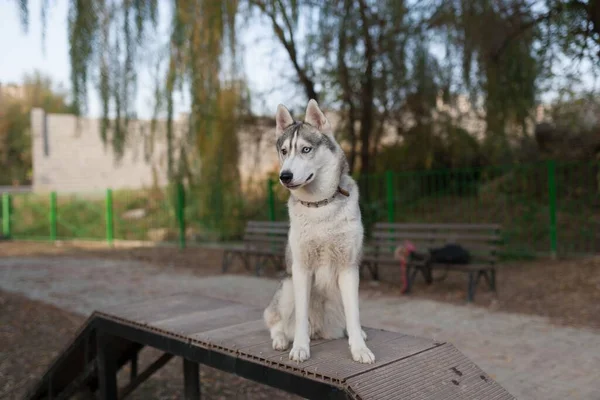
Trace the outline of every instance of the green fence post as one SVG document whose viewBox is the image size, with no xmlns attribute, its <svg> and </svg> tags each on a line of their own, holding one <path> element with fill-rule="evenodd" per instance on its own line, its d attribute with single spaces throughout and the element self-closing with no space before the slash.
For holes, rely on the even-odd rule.
<svg viewBox="0 0 600 400">
<path fill-rule="evenodd" d="M 275 204 L 273 188 L 273 181 L 269 178 L 267 182 L 268 205 L 268 212 L 269 220 L 271 221 L 275 221 Z"/>
<path fill-rule="evenodd" d="M 556 175 L 556 160 L 549 160 L 547 164 L 548 183 L 549 205 L 549 222 L 550 244 L 550 254 L 552 258 L 556 258 L 557 254 L 557 198 Z"/>
<path fill-rule="evenodd" d="M 186 232 L 185 209 L 185 191 L 184 187 L 182 183 L 177 183 L 177 192 L 176 213 L 178 222 L 179 232 L 179 247 L 182 249 L 186 247 L 186 238 L 185 234 Z"/>
<path fill-rule="evenodd" d="M 50 241 L 57 241 L 57 193 L 53 191 L 50 194 L 50 208 L 49 212 L 50 234 Z"/>
<path fill-rule="evenodd" d="M 387 209 L 388 222 L 393 223 L 395 220 L 395 206 L 394 183 L 394 175 L 392 171 L 386 171 L 385 175 L 386 187 Z"/>
<path fill-rule="evenodd" d="M 11 235 L 11 198 L 9 193 L 4 193 L 2 196 L 2 235 L 10 239 Z"/>
<path fill-rule="evenodd" d="M 105 200 L 106 207 L 105 213 L 106 227 L 106 239 L 109 246 L 113 246 L 114 234 L 114 229 L 113 206 L 113 198 L 111 189 L 106 189 L 106 202 Z"/>
</svg>

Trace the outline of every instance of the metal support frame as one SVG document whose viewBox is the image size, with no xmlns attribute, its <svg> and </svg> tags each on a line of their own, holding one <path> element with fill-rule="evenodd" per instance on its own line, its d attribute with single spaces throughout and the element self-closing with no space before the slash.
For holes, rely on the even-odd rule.
<svg viewBox="0 0 600 400">
<path fill-rule="evenodd" d="M 168 353 L 164 353 L 145 370 L 134 378 L 133 378 L 129 384 L 119 391 L 118 399 L 124 399 L 134 390 L 151 376 L 165 365 L 173 358 L 173 355 Z"/>
<path fill-rule="evenodd" d="M 289 373 L 268 365 L 259 364 L 254 361 L 240 358 L 233 354 L 228 354 L 196 346 L 192 346 L 187 342 L 160 333 L 98 317 L 95 323 L 95 327 L 103 332 L 132 342 L 154 347 L 171 355 L 183 357 L 192 362 L 206 365 L 227 372 L 307 398 L 330 399 L 348 399 L 344 389 L 332 383 L 314 381 L 306 377 Z M 103 346 L 97 346 L 103 353 L 99 360 L 99 366 L 103 365 L 103 369 L 99 369 L 99 374 L 112 373 L 109 354 Z M 105 387 L 100 393 L 104 394 L 113 389 L 116 396 L 116 381 L 114 381 L 115 387 L 111 386 L 113 381 L 108 377 L 99 377 L 99 382 Z M 117 397 L 100 397 L 104 399 L 113 399 Z M 99 344 L 103 343 L 104 333 Z"/>
<path fill-rule="evenodd" d="M 184 392 L 184 400 L 201 400 L 200 378 L 199 369 L 199 364 L 189 360 L 183 357 Z"/>
<path fill-rule="evenodd" d="M 91 362 L 86 365 L 83 371 L 79 374 L 77 378 L 70 383 L 54 400 L 65 400 L 70 398 L 76 393 L 82 390 L 82 389 L 87 383 L 97 372 L 97 367 L 95 362 Z"/>
<path fill-rule="evenodd" d="M 96 342 L 97 350 L 96 354 L 98 375 L 98 382 L 100 398 L 106 400 L 113 399 L 117 399 L 117 363 L 110 345 L 110 335 L 99 329 L 96 334 Z"/>
<path fill-rule="evenodd" d="M 307 377 L 290 373 L 273 366 L 242 358 L 236 355 L 192 345 L 187 341 L 166 334 L 119 322 L 97 315 L 92 322 L 87 325 L 73 344 L 84 348 L 85 363 L 91 363 L 94 367 L 74 379 L 80 381 L 79 385 L 56 386 L 54 375 L 57 364 L 50 368 L 35 387 L 26 394 L 26 399 L 59 398 L 66 392 L 74 393 L 86 387 L 92 392 L 97 391 L 100 399 L 120 399 L 131 391 L 174 356 L 184 358 L 192 364 L 202 364 L 306 398 L 317 399 L 349 399 L 344 389 L 332 382 L 316 381 Z M 119 368 L 129 362 L 135 363 L 134 356 L 143 346 L 150 346 L 166 353 L 140 374 L 119 393 L 116 379 Z M 123 340 L 131 343 L 131 347 L 123 354 L 115 355 L 115 345 Z M 57 362 L 66 362 L 71 353 L 65 352 L 59 356 Z M 196 382 L 188 380 L 191 390 Z M 199 378 L 197 387 L 200 388 Z"/>
<path fill-rule="evenodd" d="M 138 375 L 138 353 L 136 352 L 132 357 L 130 361 L 130 381 L 133 381 Z"/>
</svg>

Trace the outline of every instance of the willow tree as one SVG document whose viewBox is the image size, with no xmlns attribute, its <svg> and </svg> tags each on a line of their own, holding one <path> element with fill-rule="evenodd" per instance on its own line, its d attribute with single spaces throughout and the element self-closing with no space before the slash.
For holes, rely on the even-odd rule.
<svg viewBox="0 0 600 400">
<path fill-rule="evenodd" d="M 497 51 L 516 26 L 533 23 L 533 15 L 524 2 L 509 0 L 454 0 L 441 2 L 430 21 L 431 26 L 438 28 L 447 34 L 445 39 L 449 54 L 457 54 L 461 57 L 462 86 L 471 93 L 472 106 L 482 108 L 485 114 L 486 130 L 485 143 L 489 161 L 500 161 L 510 157 L 511 132 L 525 132 L 536 102 L 536 88 L 541 77 L 544 49 L 535 46 L 539 40 L 538 31 L 533 27 L 516 41 L 507 43 L 501 54 Z"/>
<path fill-rule="evenodd" d="M 31 183 L 32 165 L 32 146 L 31 133 L 29 128 L 30 122 L 30 115 L 32 108 L 40 107 L 50 112 L 60 113 L 73 112 L 73 108 L 67 100 L 67 92 L 56 86 L 50 78 L 38 72 L 24 76 L 20 86 L 21 90 L 18 96 L 13 96 L 9 90 L 0 94 L 0 172 L 0 185 L 27 184 Z"/>
<path fill-rule="evenodd" d="M 224 219 L 225 214 L 231 216 L 239 212 L 240 186 L 238 167 L 238 147 L 237 132 L 240 107 L 241 80 L 237 79 L 235 31 L 235 20 L 238 4 L 235 0 L 220 2 L 208 0 L 189 0 L 175 2 L 170 45 L 170 54 L 166 85 L 168 129 L 167 135 L 169 146 L 173 144 L 173 104 L 176 87 L 188 86 L 191 100 L 191 114 L 189 131 L 191 135 L 191 143 L 196 150 L 191 157 L 183 148 L 180 155 L 197 161 L 196 173 L 188 175 L 198 177 L 189 181 L 195 189 L 199 216 L 207 229 L 225 234 L 235 230 L 237 226 L 222 226 L 223 221 L 230 221 L 235 225 L 236 218 Z M 169 170 L 173 170 L 171 157 Z M 229 77 L 224 82 L 223 75 Z"/>
<path fill-rule="evenodd" d="M 166 74 L 157 86 L 155 113 L 165 112 L 167 117 L 166 131 L 168 176 L 172 182 L 186 179 L 190 186 L 221 188 L 227 183 L 227 191 L 221 190 L 199 191 L 196 197 L 201 216 L 215 226 L 224 210 L 231 208 L 232 199 L 239 199 L 239 181 L 237 159 L 237 119 L 240 103 L 238 99 L 240 94 L 236 52 L 235 19 L 238 9 L 238 0 L 217 1 L 207 0 L 178 0 L 171 3 L 171 31 L 168 45 L 168 65 Z M 85 113 L 87 108 L 88 88 L 95 84 L 101 100 L 102 110 L 101 136 L 105 143 L 110 143 L 116 155 L 120 157 L 124 153 L 130 120 L 135 117 L 134 101 L 136 97 L 137 73 L 143 67 L 142 54 L 154 40 L 159 16 L 157 0 L 142 1 L 132 0 L 72 0 L 68 10 L 68 29 L 72 95 L 76 108 Z M 174 125 L 174 98 L 176 94 L 188 90 L 191 111 L 185 140 L 176 140 Z M 26 27 L 29 16 L 28 0 L 19 0 L 23 22 Z M 47 15 L 48 1 L 42 3 L 42 20 Z"/>
</svg>

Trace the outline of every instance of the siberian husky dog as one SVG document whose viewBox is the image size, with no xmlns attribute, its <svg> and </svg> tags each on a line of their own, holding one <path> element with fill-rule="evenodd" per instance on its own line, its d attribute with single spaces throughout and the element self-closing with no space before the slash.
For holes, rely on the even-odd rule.
<svg viewBox="0 0 600 400">
<path fill-rule="evenodd" d="M 276 114 L 276 145 L 280 162 L 280 182 L 291 192 L 288 204 L 290 223 L 286 256 L 288 277 L 284 279 L 264 313 L 264 318 L 276 350 L 285 350 L 293 340 L 289 358 L 299 363 L 310 358 L 310 339 L 338 339 L 348 335 L 350 351 L 354 360 L 361 363 L 373 363 L 376 359 L 365 343 L 366 335 L 362 330 L 359 315 L 359 267 L 363 242 L 363 229 L 358 201 L 359 197 L 357 184 L 348 174 L 348 164 L 341 148 L 334 138 L 331 126 L 315 100 L 309 100 L 304 122 L 297 122 L 283 105 L 278 106 Z"/>
</svg>

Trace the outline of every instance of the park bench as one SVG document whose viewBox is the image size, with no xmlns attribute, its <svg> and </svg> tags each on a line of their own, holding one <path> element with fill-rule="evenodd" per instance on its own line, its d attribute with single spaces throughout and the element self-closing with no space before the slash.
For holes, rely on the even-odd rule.
<svg viewBox="0 0 600 400">
<path fill-rule="evenodd" d="M 253 260 L 256 276 L 260 275 L 261 269 L 269 263 L 277 269 L 284 269 L 285 264 L 284 260 L 289 228 L 289 223 L 286 221 L 282 222 L 262 221 L 249 221 L 246 226 L 243 238 L 243 245 L 238 247 L 232 246 L 226 247 L 223 254 L 222 269 L 222 273 L 226 272 L 235 258 L 238 257 L 242 262 L 247 270 L 251 270 Z"/>
<path fill-rule="evenodd" d="M 486 280 L 491 290 L 496 291 L 496 274 L 497 252 L 501 237 L 500 226 L 493 224 L 426 224 L 404 223 L 376 223 L 372 232 L 372 239 L 365 247 L 363 262 L 363 266 L 369 270 L 373 279 L 379 279 L 379 265 L 394 265 L 400 270 L 400 261 L 394 258 L 394 250 L 406 241 L 412 242 L 417 247 L 417 254 L 408 260 L 406 277 L 407 281 L 407 291 L 409 291 L 419 272 L 429 285 L 433 280 L 433 270 L 444 270 L 444 275 L 449 271 L 467 274 L 467 301 L 473 301 L 477 285 L 482 277 Z M 448 244 L 458 244 L 464 248 L 470 253 L 471 259 L 468 264 L 456 264 L 433 262 L 429 254 L 430 249 L 439 248 Z"/>
<path fill-rule="evenodd" d="M 351 359 L 347 339 L 311 341 L 311 359 L 300 364 L 288 359 L 288 351 L 273 350 L 270 335 L 262 320 L 262 309 L 251 306 L 189 293 L 183 293 L 95 311 L 35 384 L 27 391 L 26 400 L 69 398 L 83 391 L 95 393 L 95 398 L 106 400 L 123 399 L 174 357 L 182 357 L 184 399 L 199 400 L 201 395 L 200 368 L 202 364 L 311 399 L 421 399 L 515 399 L 511 395 L 451 344 L 379 329 L 363 328 L 368 336 L 367 343 L 376 357 L 375 364 L 358 364 Z M 157 348 L 162 354 L 143 371 L 138 371 L 138 354 L 145 347 Z M 118 373 L 128 365 L 130 374 Z"/>
</svg>

